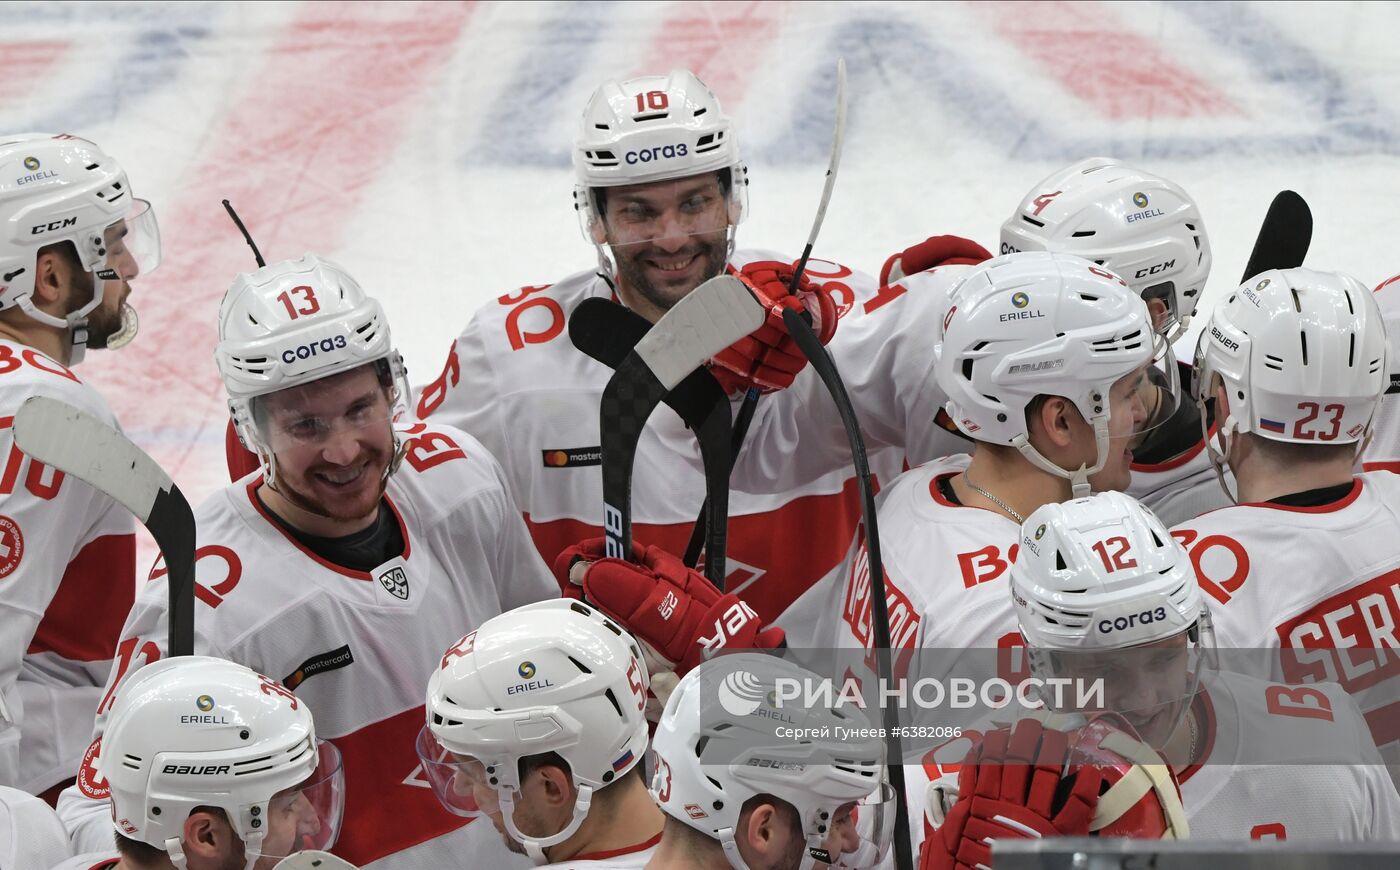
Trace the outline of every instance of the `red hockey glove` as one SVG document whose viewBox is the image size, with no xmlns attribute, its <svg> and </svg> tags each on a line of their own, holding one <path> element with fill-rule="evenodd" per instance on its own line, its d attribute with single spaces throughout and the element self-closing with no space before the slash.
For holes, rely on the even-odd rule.
<svg viewBox="0 0 1400 870">
<path fill-rule="evenodd" d="M 898 253 L 891 256 L 885 261 L 880 274 L 881 287 L 897 282 L 910 275 L 944 265 L 975 265 L 993 257 L 984 247 L 972 240 L 952 235 L 940 235 L 931 237 Z"/>
<path fill-rule="evenodd" d="M 229 475 L 231 481 L 236 481 L 250 473 L 261 468 L 261 463 L 257 455 L 245 448 L 239 438 L 231 419 L 226 429 L 226 463 Z"/>
<path fill-rule="evenodd" d="M 554 560 L 553 571 L 569 597 L 580 597 L 625 627 L 642 645 L 657 702 L 656 716 L 680 677 L 703 661 L 710 652 L 725 649 L 772 649 L 784 644 L 784 631 L 775 627 L 762 628 L 758 615 L 735 595 L 718 592 L 700 573 L 686 567 L 681 559 L 657 547 L 632 547 L 637 564 L 611 558 L 601 558 L 604 540 L 599 537 L 566 549 Z"/>
<path fill-rule="evenodd" d="M 1069 757 L 1070 734 L 1045 728 L 1036 720 L 1021 720 L 1012 730 L 1002 729 L 989 733 L 970 751 L 959 772 L 959 798 L 935 833 L 925 840 L 920 858 L 920 870 L 959 870 L 992 865 L 989 839 L 1058 836 L 1088 836 L 1105 770 L 1092 765 L 1077 766 L 1062 777 L 1061 773 Z"/>
<path fill-rule="evenodd" d="M 838 320 L 835 303 L 826 287 L 811 283 L 804 274 L 794 295 L 789 295 L 787 289 L 796 265 L 770 261 L 758 261 L 743 267 L 739 276 L 750 288 L 769 313 L 763 326 L 714 357 L 711 368 L 714 375 L 728 394 L 755 387 L 768 392 L 787 388 L 808 361 L 787 331 L 782 314 L 787 309 L 810 312 L 812 329 L 824 345 L 834 336 Z"/>
</svg>

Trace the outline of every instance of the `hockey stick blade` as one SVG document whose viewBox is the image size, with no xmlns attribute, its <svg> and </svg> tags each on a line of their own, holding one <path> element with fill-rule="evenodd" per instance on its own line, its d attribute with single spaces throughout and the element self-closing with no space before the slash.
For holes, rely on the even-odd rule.
<svg viewBox="0 0 1400 870">
<path fill-rule="evenodd" d="M 672 388 L 712 356 L 761 327 L 767 312 L 741 281 L 728 275 L 711 278 L 686 295 L 655 324 L 624 359 L 604 389 L 600 405 L 600 419 L 606 555 L 629 560 L 631 553 L 630 489 L 633 462 L 640 436 L 652 411 Z"/>
<path fill-rule="evenodd" d="M 1274 269 L 1296 268 L 1302 265 L 1310 244 L 1313 225 L 1312 214 L 1305 200 L 1293 190 L 1283 190 L 1276 195 L 1266 213 L 1240 283 L 1247 282 L 1262 272 Z"/>
<path fill-rule="evenodd" d="M 168 654 L 172 656 L 193 654 L 195 525 L 191 506 L 166 472 L 148 455 L 116 429 L 72 405 L 46 397 L 30 397 L 22 404 L 13 421 L 13 435 L 20 450 L 34 459 L 80 479 L 124 506 L 140 520 L 155 540 L 165 560 L 169 582 Z"/>
<path fill-rule="evenodd" d="M 886 686 L 893 685 L 889 623 L 875 502 L 866 449 L 853 406 L 833 360 L 809 325 L 798 312 L 788 309 L 783 314 L 787 329 L 821 378 L 838 410 L 849 440 L 861 499 L 862 520 L 864 524 L 870 580 L 873 639 L 880 678 Z M 893 705 L 883 705 L 883 723 L 886 733 L 886 751 L 889 780 L 898 798 L 894 835 L 895 866 L 901 870 L 910 870 L 914 867 L 903 766 L 903 757 L 896 713 Z"/>
<path fill-rule="evenodd" d="M 276 865 L 272 870 L 360 870 L 355 866 L 329 853 L 318 851 L 303 851 L 285 858 Z"/>
<path fill-rule="evenodd" d="M 711 373 L 703 366 L 694 370 L 664 397 L 664 402 L 676 412 L 697 437 L 706 483 L 705 513 L 695 529 L 686 556 L 687 565 L 694 568 L 702 541 L 707 555 L 705 575 L 717 588 L 723 588 L 726 567 L 729 455 L 731 414 L 727 396 Z M 570 316 L 569 333 L 575 346 L 590 357 L 614 369 L 621 365 L 626 356 L 651 328 L 650 322 L 640 315 L 610 300 L 594 297 L 582 301 Z"/>
</svg>

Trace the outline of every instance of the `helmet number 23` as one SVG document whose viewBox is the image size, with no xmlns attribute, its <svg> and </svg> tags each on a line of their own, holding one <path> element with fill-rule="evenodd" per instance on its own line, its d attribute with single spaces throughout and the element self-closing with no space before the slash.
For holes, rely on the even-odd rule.
<svg viewBox="0 0 1400 870">
<path fill-rule="evenodd" d="M 319 302 L 312 287 L 305 285 L 299 285 L 279 294 L 276 298 L 284 304 L 290 319 L 294 320 L 303 315 L 309 315 L 317 313 L 320 309 Z M 300 298 L 294 301 L 293 294 Z"/>
</svg>

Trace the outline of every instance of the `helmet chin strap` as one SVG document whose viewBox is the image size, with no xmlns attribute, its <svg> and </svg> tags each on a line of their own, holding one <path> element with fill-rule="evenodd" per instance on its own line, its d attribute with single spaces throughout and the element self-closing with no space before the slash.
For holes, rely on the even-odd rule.
<svg viewBox="0 0 1400 870">
<path fill-rule="evenodd" d="M 1071 481 L 1072 497 L 1076 499 L 1088 497 L 1091 493 L 1091 488 L 1088 478 L 1102 469 L 1106 463 L 1108 455 L 1109 434 L 1108 430 L 1109 420 L 1107 414 L 1098 414 L 1093 419 L 1096 449 L 1096 462 L 1092 468 L 1082 465 L 1078 469 L 1070 471 L 1052 462 L 1030 443 L 1027 435 L 1017 435 L 1011 443 L 1032 465 L 1043 471 Z"/>
<path fill-rule="evenodd" d="M 1200 413 L 1202 436 L 1206 451 L 1221 489 L 1225 493 L 1231 504 L 1239 504 L 1237 495 L 1231 491 L 1225 477 L 1224 471 L 1233 437 L 1238 432 L 1238 422 L 1233 413 L 1229 414 L 1224 421 L 1219 421 L 1214 440 L 1210 436 L 1204 399 L 1198 399 L 1197 403 Z"/>
<path fill-rule="evenodd" d="M 740 853 L 739 848 L 734 836 L 734 830 L 725 828 L 719 832 L 719 843 L 730 865 L 733 870 L 750 870 Z"/>
<path fill-rule="evenodd" d="M 576 784 L 578 794 L 573 808 L 571 822 L 555 834 L 545 837 L 531 837 L 520 832 L 516 827 L 513 819 L 514 805 L 514 789 L 504 788 L 498 792 L 504 826 L 513 838 L 521 844 L 534 864 L 540 866 L 550 863 L 543 851 L 545 847 L 558 845 L 574 835 L 587 816 L 593 793 L 593 787 L 582 784 Z"/>
</svg>

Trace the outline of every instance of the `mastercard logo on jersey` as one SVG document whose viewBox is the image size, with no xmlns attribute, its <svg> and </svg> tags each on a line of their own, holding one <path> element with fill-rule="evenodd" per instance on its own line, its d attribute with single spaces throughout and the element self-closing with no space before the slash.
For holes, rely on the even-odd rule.
<svg viewBox="0 0 1400 870">
<path fill-rule="evenodd" d="M 602 455 L 601 446 L 546 449 L 542 451 L 542 457 L 544 468 L 566 468 L 596 466 L 600 466 Z"/>
</svg>

